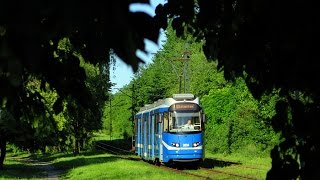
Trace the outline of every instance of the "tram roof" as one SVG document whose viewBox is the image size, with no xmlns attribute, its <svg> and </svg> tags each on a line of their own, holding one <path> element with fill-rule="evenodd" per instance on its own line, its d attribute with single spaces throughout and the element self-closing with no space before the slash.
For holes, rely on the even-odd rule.
<svg viewBox="0 0 320 180">
<path fill-rule="evenodd" d="M 160 99 L 156 101 L 152 104 L 147 104 L 143 107 L 141 107 L 139 112 L 137 114 L 143 113 L 162 108 L 167 108 L 171 106 L 172 104 L 179 103 L 187 102 L 199 104 L 199 98 L 194 96 L 193 94 L 174 94 L 173 97 L 162 99 Z"/>
</svg>

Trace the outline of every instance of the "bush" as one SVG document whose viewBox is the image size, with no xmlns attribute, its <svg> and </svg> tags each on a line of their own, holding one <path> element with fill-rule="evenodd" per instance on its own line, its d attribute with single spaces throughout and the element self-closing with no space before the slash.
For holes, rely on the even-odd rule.
<svg viewBox="0 0 320 180">
<path fill-rule="evenodd" d="M 205 139 L 207 146 L 207 150 L 217 153 L 228 153 L 239 152 L 249 155 L 247 156 L 258 155 L 265 155 L 273 147 L 278 143 L 278 135 L 273 131 L 268 119 L 274 110 L 274 106 L 261 106 L 258 101 L 253 98 L 243 80 L 239 79 L 234 84 L 226 86 L 221 89 L 209 91 L 211 92 L 202 98 L 202 104 L 207 115 L 207 119 Z M 261 113 L 260 107 L 264 108 L 263 114 Z"/>
</svg>

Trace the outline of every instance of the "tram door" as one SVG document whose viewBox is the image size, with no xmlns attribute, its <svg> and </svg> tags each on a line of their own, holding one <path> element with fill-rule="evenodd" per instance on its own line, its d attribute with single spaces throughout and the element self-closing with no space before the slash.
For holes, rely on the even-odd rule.
<svg viewBox="0 0 320 180">
<path fill-rule="evenodd" d="M 150 131 L 151 127 L 150 129 L 151 125 L 151 113 L 149 113 L 147 123 L 147 144 L 146 142 L 147 148 L 147 157 L 148 161 L 150 159 L 151 149 L 151 133 Z"/>
<path fill-rule="evenodd" d="M 143 157 L 146 158 L 147 154 L 147 127 L 148 115 L 146 114 L 144 114 L 143 121 L 143 128 L 142 133 L 143 131 Z"/>
<path fill-rule="evenodd" d="M 142 127 L 143 117 L 141 117 L 143 116 L 139 117 L 138 122 L 138 143 L 137 145 L 138 149 L 138 153 L 141 158 L 142 156 Z"/>
<path fill-rule="evenodd" d="M 150 149 L 151 147 L 150 154 L 150 159 L 153 160 L 154 160 L 155 149 L 154 146 L 154 138 L 155 130 L 154 132 L 155 122 L 155 115 L 156 114 L 152 113 L 151 118 L 150 134 Z"/>
<path fill-rule="evenodd" d="M 156 113 L 154 117 L 155 118 L 154 121 L 154 125 L 153 132 L 154 130 L 153 143 L 154 149 L 153 153 L 153 157 L 159 157 L 159 133 L 158 131 L 159 127 L 158 129 L 159 123 L 159 113 Z"/>
</svg>

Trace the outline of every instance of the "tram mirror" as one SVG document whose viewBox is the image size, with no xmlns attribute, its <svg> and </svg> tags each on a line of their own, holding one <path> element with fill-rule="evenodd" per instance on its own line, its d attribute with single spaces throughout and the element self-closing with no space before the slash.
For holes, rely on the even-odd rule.
<svg viewBox="0 0 320 180">
<path fill-rule="evenodd" d="M 205 114 L 202 114 L 202 120 L 204 124 L 206 121 L 206 119 Z"/>
</svg>

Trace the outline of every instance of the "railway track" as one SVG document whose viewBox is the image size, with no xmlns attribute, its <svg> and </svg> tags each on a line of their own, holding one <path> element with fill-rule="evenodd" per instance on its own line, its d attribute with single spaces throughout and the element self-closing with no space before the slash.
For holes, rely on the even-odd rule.
<svg viewBox="0 0 320 180">
<path fill-rule="evenodd" d="M 200 174 L 197 170 L 192 170 L 191 172 L 185 169 L 180 169 L 176 167 L 170 167 L 162 165 L 158 166 L 154 165 L 153 163 L 149 162 L 148 164 L 164 170 L 169 171 L 176 173 L 181 174 L 195 178 L 200 179 L 215 179 L 215 176 L 220 175 L 218 176 L 223 176 L 230 177 L 230 179 L 241 179 L 252 180 L 256 180 L 257 178 L 252 177 L 245 175 L 228 172 L 214 169 L 205 167 L 200 167 L 200 171 L 205 172 Z M 95 146 L 98 150 L 99 149 L 106 151 L 117 156 L 119 156 L 119 158 L 131 160 L 142 160 L 141 158 L 137 157 L 133 151 L 126 150 L 104 143 L 100 142 L 96 142 Z M 243 166 L 239 163 L 235 162 L 230 162 L 236 164 L 233 166 L 240 166 L 243 168 L 247 168 L 256 169 L 258 168 L 247 166 Z M 228 161 L 226 161 L 226 163 L 231 163 Z"/>
<path fill-rule="evenodd" d="M 180 170 L 173 168 L 165 166 L 157 166 L 158 168 L 163 169 L 167 171 L 173 172 L 175 173 L 182 174 L 187 176 L 192 177 L 199 179 L 209 179 L 207 180 L 213 179 L 212 177 L 205 175 L 187 172 L 183 170 Z"/>
<path fill-rule="evenodd" d="M 131 160 L 143 160 L 140 158 L 136 156 L 134 157 L 133 158 L 134 152 L 126 150 L 110 145 L 109 145 L 105 143 L 98 142 L 97 141 L 95 145 L 97 149 L 100 149 L 108 152 L 115 155 L 119 156 L 119 158 Z M 150 162 L 146 164 L 148 164 L 164 170 L 169 171 L 176 173 L 185 175 L 193 177 L 200 179 L 213 179 L 207 176 L 204 176 L 191 173 L 168 167 L 164 166 L 156 166 Z"/>
<path fill-rule="evenodd" d="M 96 142 L 95 146 L 96 146 L 97 149 L 101 149 L 109 152 L 112 154 L 119 155 L 133 155 L 134 153 L 134 152 L 127 150 L 122 149 L 114 146 L 110 145 L 100 142 Z"/>
</svg>

